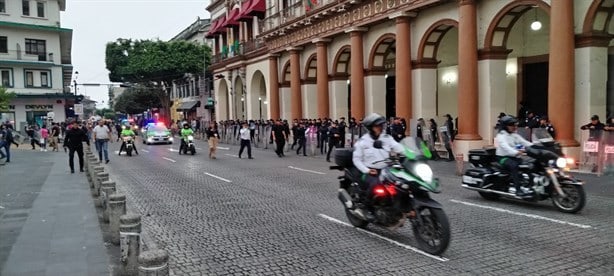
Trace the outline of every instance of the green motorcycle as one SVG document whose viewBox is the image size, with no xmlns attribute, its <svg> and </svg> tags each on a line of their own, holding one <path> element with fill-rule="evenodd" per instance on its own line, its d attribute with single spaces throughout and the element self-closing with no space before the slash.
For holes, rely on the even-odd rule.
<svg viewBox="0 0 614 276">
<path fill-rule="evenodd" d="M 335 149 L 335 162 L 337 166 L 330 166 L 331 169 L 344 171 L 344 175 L 339 177 L 340 181 L 340 187 L 338 197 L 343 204 L 350 223 L 356 227 L 364 228 L 370 223 L 394 230 L 404 225 L 408 219 L 411 224 L 420 248 L 428 253 L 437 255 L 443 253 L 448 247 L 451 237 L 449 222 L 441 204 L 431 198 L 430 193 L 440 193 L 439 179 L 433 177 L 433 173 L 426 161 L 432 155 L 426 146 L 417 144 L 414 138 L 408 137 L 399 142 L 406 148 L 401 156 L 394 156 L 378 162 L 385 162 L 388 166 L 381 170 L 379 184 L 372 188 L 372 200 L 367 200 L 366 182 L 364 184 L 364 176 L 352 163 L 352 149 Z M 372 209 L 373 217 L 365 216 L 360 210 Z M 382 149 L 381 141 L 375 141 L 374 148 Z M 368 206 L 366 202 L 372 202 Z"/>
</svg>

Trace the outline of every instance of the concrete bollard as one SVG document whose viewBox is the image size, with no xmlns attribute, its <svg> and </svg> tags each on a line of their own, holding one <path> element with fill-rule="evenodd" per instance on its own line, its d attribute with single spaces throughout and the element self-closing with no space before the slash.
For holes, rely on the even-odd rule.
<svg viewBox="0 0 614 276">
<path fill-rule="evenodd" d="M 141 218 L 139 215 L 131 214 L 127 214 L 120 217 L 120 226 L 119 230 L 120 238 L 120 247 L 121 253 L 120 255 L 121 275 L 136 275 L 138 271 L 138 257 L 140 253 Z"/>
<path fill-rule="evenodd" d="M 116 192 L 116 183 L 112 181 L 106 181 L 101 183 L 101 195 L 99 198 L 100 204 L 103 210 L 103 221 L 108 223 L 109 221 L 108 204 L 108 200 L 110 196 Z"/>
<path fill-rule="evenodd" d="M 93 192 L 94 196 L 98 197 L 100 194 L 100 186 L 102 182 L 110 180 L 109 179 L 109 174 L 106 172 L 102 171 L 97 173 L 94 181 L 94 190 Z"/>
<path fill-rule="evenodd" d="M 87 176 L 89 182 L 90 180 L 91 185 L 89 186 L 93 188 L 93 183 L 95 174 L 98 172 L 102 172 L 104 169 L 104 167 L 100 165 L 98 161 L 95 162 L 91 164 L 91 168 L 88 173 Z"/>
<path fill-rule="evenodd" d="M 462 176 L 464 173 L 464 155 L 461 153 L 455 155 L 456 167 L 456 175 L 458 176 Z"/>
<path fill-rule="evenodd" d="M 109 196 L 108 201 L 108 206 L 109 226 L 111 234 L 111 243 L 118 245 L 120 242 L 120 217 L 126 214 L 126 199 L 125 195 L 116 193 Z"/>
<path fill-rule="evenodd" d="M 153 250 L 145 251 L 139 255 L 138 262 L 139 262 L 138 273 L 139 276 L 169 276 L 168 258 L 169 259 L 168 253 L 164 250 L 159 249 Z"/>
</svg>

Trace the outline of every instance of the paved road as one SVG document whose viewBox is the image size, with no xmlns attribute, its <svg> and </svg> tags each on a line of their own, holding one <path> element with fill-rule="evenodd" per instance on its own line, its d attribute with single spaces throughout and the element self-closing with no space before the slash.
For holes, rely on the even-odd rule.
<svg viewBox="0 0 614 276">
<path fill-rule="evenodd" d="M 208 160 L 205 142 L 199 142 L 197 156 L 178 155 L 175 145 L 139 146 L 140 156 L 128 157 L 113 157 L 109 165 L 112 176 L 122 186 L 132 206 L 143 215 L 144 230 L 160 245 L 171 253 L 171 269 L 175 275 L 257 274 L 326 275 L 532 275 L 540 274 L 573 275 L 614 275 L 614 197 L 606 179 L 597 179 L 587 187 L 589 192 L 588 203 L 582 213 L 574 215 L 560 213 L 548 202 L 533 204 L 508 201 L 493 202 L 484 200 L 476 193 L 460 188 L 460 178 L 454 176 L 453 163 L 433 163 L 435 173 L 442 179 L 443 193 L 433 196 L 443 204 L 451 223 L 453 239 L 449 248 L 441 257 L 424 255 L 414 251 L 416 243 L 409 226 L 395 233 L 375 227 L 369 228 L 371 234 L 343 225 L 348 221 L 336 196 L 338 171 L 327 171 L 328 164 L 322 158 L 296 156 L 290 152 L 286 158 L 278 158 L 272 151 L 254 150 L 255 160 L 237 159 L 237 146 L 220 145 L 231 150 L 219 150 L 218 160 Z M 111 148 L 118 149 L 116 142 Z"/>
</svg>

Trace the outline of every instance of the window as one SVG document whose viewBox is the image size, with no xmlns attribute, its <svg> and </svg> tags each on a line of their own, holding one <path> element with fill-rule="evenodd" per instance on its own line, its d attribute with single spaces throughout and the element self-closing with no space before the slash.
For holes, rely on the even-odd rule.
<svg viewBox="0 0 614 276">
<path fill-rule="evenodd" d="M 26 87 L 33 87 L 34 85 L 34 75 L 32 71 L 26 71 Z"/>
<path fill-rule="evenodd" d="M 25 44 L 26 44 L 26 48 L 25 50 L 26 54 L 37 55 L 39 56 L 39 61 L 46 61 L 46 40 L 26 39 Z"/>
<path fill-rule="evenodd" d="M 30 5 L 29 0 L 22 0 L 22 10 L 23 10 L 22 14 L 26 16 L 29 16 L 30 14 Z"/>
<path fill-rule="evenodd" d="M 37 2 L 37 16 L 43 18 L 45 17 L 45 3 L 43 2 Z"/>
<path fill-rule="evenodd" d="M 0 53 L 8 53 L 8 41 L 6 36 L 0 36 Z"/>
<path fill-rule="evenodd" d="M 0 0 L 0 13 L 6 13 L 6 0 Z"/>
<path fill-rule="evenodd" d="M 44 87 L 49 87 L 49 81 L 48 72 L 42 72 L 40 73 L 41 81 L 41 86 Z"/>
<path fill-rule="evenodd" d="M 11 75 L 12 71 L 9 69 L 0 69 L 0 82 L 1 80 L 0 86 L 7 87 L 13 87 L 12 81 L 12 77 Z"/>
</svg>

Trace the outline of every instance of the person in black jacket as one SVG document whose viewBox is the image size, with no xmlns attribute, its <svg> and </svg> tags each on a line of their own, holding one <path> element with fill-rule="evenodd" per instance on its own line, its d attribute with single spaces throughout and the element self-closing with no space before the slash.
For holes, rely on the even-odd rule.
<svg viewBox="0 0 614 276">
<path fill-rule="evenodd" d="M 336 148 L 340 147 L 340 142 L 342 139 L 339 128 L 337 125 L 337 122 L 333 122 L 329 129 L 329 130 L 327 134 L 329 140 L 327 156 L 326 161 L 330 163 L 330 156 L 333 149 Z"/>
<path fill-rule="evenodd" d="M 76 151 L 78 156 L 79 162 L 80 172 L 83 172 L 84 161 L 83 158 L 83 142 L 85 141 L 89 148 L 90 142 L 85 131 L 78 125 L 77 121 L 73 121 L 70 129 L 66 131 L 64 141 L 64 147 L 67 147 L 69 150 L 69 165 L 72 173 L 74 173 L 74 154 Z"/>
<path fill-rule="evenodd" d="M 298 144 L 298 147 L 296 151 L 297 155 L 299 155 L 302 148 L 303 153 L 303 156 L 307 156 L 306 153 L 306 130 L 307 130 L 304 123 L 302 122 L 301 122 L 296 130 L 296 134 L 295 138 Z"/>
<path fill-rule="evenodd" d="M 283 152 L 286 140 L 288 135 L 287 136 L 286 128 L 282 123 L 281 121 L 277 121 L 275 125 L 272 128 L 272 132 L 271 132 L 273 140 L 274 141 L 276 145 L 276 149 L 275 151 L 278 157 L 280 157 L 280 158 L 284 156 L 284 152 Z"/>
</svg>

